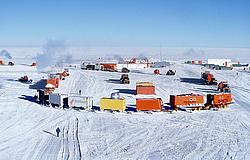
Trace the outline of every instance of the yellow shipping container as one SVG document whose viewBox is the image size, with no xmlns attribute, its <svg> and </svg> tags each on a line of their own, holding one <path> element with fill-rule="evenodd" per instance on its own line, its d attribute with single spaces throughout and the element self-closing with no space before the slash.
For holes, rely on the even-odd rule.
<svg viewBox="0 0 250 160">
<path fill-rule="evenodd" d="M 101 98 L 100 103 L 100 109 L 103 110 L 115 110 L 124 111 L 126 108 L 126 104 L 125 99 L 117 99 L 105 98 Z"/>
</svg>

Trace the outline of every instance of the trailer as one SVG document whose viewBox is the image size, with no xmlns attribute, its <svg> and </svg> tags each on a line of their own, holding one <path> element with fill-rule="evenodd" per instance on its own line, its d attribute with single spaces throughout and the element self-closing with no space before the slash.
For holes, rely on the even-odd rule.
<svg viewBox="0 0 250 160">
<path fill-rule="evenodd" d="M 77 94 L 73 95 L 71 95 L 73 94 L 69 95 L 68 100 L 68 106 L 71 108 L 77 108 L 90 110 L 93 106 L 93 97 L 78 95 Z"/>
<path fill-rule="evenodd" d="M 100 101 L 100 110 L 106 110 L 121 111 L 125 111 L 126 109 L 126 103 L 125 99 L 121 98 L 117 99 L 107 98 L 101 98 Z"/>
</svg>

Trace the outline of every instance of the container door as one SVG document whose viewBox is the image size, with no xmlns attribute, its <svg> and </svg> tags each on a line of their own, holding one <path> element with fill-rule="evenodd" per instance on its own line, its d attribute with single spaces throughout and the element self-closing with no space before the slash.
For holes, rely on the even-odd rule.
<svg viewBox="0 0 250 160">
<path fill-rule="evenodd" d="M 63 108 L 69 108 L 68 102 L 68 98 L 63 98 Z"/>
</svg>

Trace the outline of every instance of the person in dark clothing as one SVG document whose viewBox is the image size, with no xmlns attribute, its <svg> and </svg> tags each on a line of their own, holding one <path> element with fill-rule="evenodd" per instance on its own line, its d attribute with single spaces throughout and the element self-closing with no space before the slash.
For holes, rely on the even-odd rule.
<svg viewBox="0 0 250 160">
<path fill-rule="evenodd" d="M 59 127 L 56 129 L 57 135 L 58 138 L 59 136 L 60 131 Z"/>
<path fill-rule="evenodd" d="M 79 90 L 79 95 L 81 95 L 81 90 Z"/>
</svg>

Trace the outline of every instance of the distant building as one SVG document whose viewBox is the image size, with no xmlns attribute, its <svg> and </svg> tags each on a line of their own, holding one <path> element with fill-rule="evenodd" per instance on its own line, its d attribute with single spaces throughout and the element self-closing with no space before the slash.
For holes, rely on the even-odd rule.
<svg viewBox="0 0 250 160">
<path fill-rule="evenodd" d="M 208 59 L 208 64 L 212 64 L 222 66 L 229 66 L 227 64 L 231 62 L 231 59 Z"/>
<path fill-rule="evenodd" d="M 249 70 L 250 69 L 250 65 L 248 64 L 233 64 L 232 67 L 233 69 L 240 70 Z"/>
</svg>

